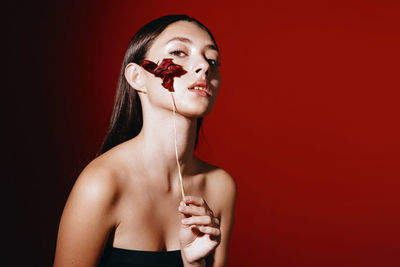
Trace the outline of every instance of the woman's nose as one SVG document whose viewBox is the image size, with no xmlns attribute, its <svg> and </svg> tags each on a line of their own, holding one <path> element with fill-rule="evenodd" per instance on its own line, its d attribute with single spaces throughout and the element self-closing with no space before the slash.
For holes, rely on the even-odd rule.
<svg viewBox="0 0 400 267">
<path fill-rule="evenodd" d="M 208 62 L 204 59 L 202 61 L 198 62 L 198 63 L 195 68 L 195 72 L 200 75 L 205 74 L 203 75 L 207 76 L 209 72 L 209 67 L 210 67 Z"/>
</svg>

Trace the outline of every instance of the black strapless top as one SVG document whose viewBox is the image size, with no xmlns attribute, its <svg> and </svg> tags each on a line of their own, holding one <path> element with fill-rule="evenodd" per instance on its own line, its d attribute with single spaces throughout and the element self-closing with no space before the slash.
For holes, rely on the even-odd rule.
<svg viewBox="0 0 400 267">
<path fill-rule="evenodd" d="M 149 251 L 133 250 L 111 247 L 107 247 L 104 252 L 101 261 L 99 265 L 101 267 L 168 267 L 183 267 L 183 263 L 180 250 L 166 251 Z"/>
</svg>

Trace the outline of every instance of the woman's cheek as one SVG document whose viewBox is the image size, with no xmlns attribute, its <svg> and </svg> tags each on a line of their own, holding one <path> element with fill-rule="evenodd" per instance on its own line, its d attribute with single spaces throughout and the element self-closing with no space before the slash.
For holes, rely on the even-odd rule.
<svg viewBox="0 0 400 267">
<path fill-rule="evenodd" d="M 166 106 L 168 103 L 165 102 L 171 101 L 170 92 L 161 85 L 162 81 L 163 80 L 155 78 L 153 82 L 148 83 L 147 93 L 147 97 L 149 102 L 154 105 L 158 105 Z"/>
</svg>

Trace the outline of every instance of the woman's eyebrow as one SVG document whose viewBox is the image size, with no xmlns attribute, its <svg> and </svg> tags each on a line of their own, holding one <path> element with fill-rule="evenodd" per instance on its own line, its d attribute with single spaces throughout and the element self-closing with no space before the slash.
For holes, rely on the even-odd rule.
<svg viewBox="0 0 400 267">
<path fill-rule="evenodd" d="M 179 41 L 191 44 L 193 43 L 189 38 L 183 37 L 173 37 L 173 38 L 166 42 L 166 44 L 167 44 L 173 41 Z M 210 44 L 206 46 L 208 48 L 216 51 L 219 52 L 217 48 L 214 44 Z"/>
<path fill-rule="evenodd" d="M 178 40 L 179 41 L 188 43 L 192 43 L 193 42 L 189 39 L 184 37 L 175 37 L 171 39 L 166 43 L 168 44 L 170 42 Z"/>
<path fill-rule="evenodd" d="M 208 47 L 207 48 L 217 51 L 219 54 L 219 51 L 217 47 L 215 45 L 211 44 L 206 46 Z"/>
</svg>

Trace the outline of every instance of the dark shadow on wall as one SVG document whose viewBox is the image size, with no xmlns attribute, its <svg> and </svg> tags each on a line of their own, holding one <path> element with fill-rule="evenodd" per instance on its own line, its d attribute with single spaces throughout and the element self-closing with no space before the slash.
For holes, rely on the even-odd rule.
<svg viewBox="0 0 400 267">
<path fill-rule="evenodd" d="M 60 216 L 69 192 L 78 174 L 94 155 L 96 147 L 92 152 L 82 152 L 78 158 L 72 154 L 74 144 L 71 144 L 71 150 L 65 151 L 58 151 L 61 143 L 69 143 L 68 136 L 64 133 L 54 131 L 53 125 L 57 119 L 57 114 L 53 114 L 49 103 L 61 100 L 51 98 L 50 90 L 57 90 L 57 79 L 58 71 L 63 70 L 56 66 L 57 59 L 51 53 L 54 49 L 52 32 L 59 27 L 62 29 L 53 13 L 55 9 L 61 8 L 51 1 L 13 1 L 8 1 L 6 7 L 2 9 L 6 14 L 6 35 L 5 39 L 6 47 L 5 53 L 6 71 L 5 79 L 2 83 L 5 103 L 2 107 L 3 111 L 3 134 L 5 173 L 3 185 L 6 211 L 3 243 L 6 247 L 7 266 L 51 266 Z M 67 3 L 65 7 L 64 11 L 68 12 Z"/>
</svg>

